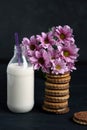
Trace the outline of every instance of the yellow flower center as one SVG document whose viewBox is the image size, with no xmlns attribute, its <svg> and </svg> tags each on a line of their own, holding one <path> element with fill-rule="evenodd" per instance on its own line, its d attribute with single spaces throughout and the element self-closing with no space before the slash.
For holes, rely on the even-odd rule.
<svg viewBox="0 0 87 130">
<path fill-rule="evenodd" d="M 60 36 L 60 37 L 63 41 L 66 37 L 65 34 L 61 33 Z"/>
<path fill-rule="evenodd" d="M 56 66 L 57 71 L 58 70 L 62 69 L 61 68 L 61 67 L 58 63 Z"/>
<path fill-rule="evenodd" d="M 65 57 L 69 57 L 70 56 L 70 52 L 68 51 L 64 51 L 63 53 Z"/>
</svg>

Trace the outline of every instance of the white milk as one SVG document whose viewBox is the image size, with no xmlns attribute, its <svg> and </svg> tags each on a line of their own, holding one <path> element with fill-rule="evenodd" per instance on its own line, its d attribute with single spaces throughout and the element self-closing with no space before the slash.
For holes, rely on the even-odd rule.
<svg viewBox="0 0 87 130">
<path fill-rule="evenodd" d="M 11 63 L 13 64 L 9 64 L 7 68 L 7 105 L 10 110 L 14 112 L 21 113 L 27 112 L 31 110 L 33 108 L 34 104 L 34 71 L 32 66 L 28 67 L 19 66 L 17 63 Z"/>
</svg>

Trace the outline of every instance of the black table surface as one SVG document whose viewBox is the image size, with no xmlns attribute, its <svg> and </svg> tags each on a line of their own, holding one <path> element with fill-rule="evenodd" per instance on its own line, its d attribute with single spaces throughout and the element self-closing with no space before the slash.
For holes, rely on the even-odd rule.
<svg viewBox="0 0 87 130">
<path fill-rule="evenodd" d="M 77 65 L 77 70 L 71 73 L 71 77 L 70 88 L 70 94 L 69 105 L 70 111 L 66 114 L 60 115 L 49 113 L 46 112 L 42 110 L 42 108 L 44 97 L 44 92 L 45 84 L 44 86 L 45 79 L 42 73 L 35 72 L 35 103 L 34 107 L 31 112 L 21 114 L 13 113 L 8 110 L 6 102 L 7 98 L 7 79 L 6 72 L 7 64 L 0 64 L 0 130 L 14 130 L 12 129 L 19 130 L 23 130 L 21 129 L 28 130 L 34 130 L 38 129 L 43 130 L 43 129 L 58 130 L 87 130 L 87 126 L 85 126 L 74 123 L 72 119 L 74 112 L 83 111 L 87 110 L 87 65 L 85 64 L 81 65 Z"/>
</svg>

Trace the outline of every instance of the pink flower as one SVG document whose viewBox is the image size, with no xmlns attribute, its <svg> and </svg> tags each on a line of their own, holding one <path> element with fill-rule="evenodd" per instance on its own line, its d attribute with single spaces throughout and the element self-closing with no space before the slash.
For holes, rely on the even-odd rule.
<svg viewBox="0 0 87 130">
<path fill-rule="evenodd" d="M 52 65 L 51 70 L 53 74 L 63 74 L 68 71 L 67 66 L 66 68 L 66 63 L 62 60 L 60 58 L 53 61 L 55 62 L 52 62 Z"/>
<path fill-rule="evenodd" d="M 22 50 L 25 56 L 27 57 L 27 51 L 29 47 L 28 46 L 29 42 L 30 42 L 28 38 L 26 37 L 24 37 L 22 41 L 21 48 L 22 46 Z"/>
<path fill-rule="evenodd" d="M 24 37 L 22 43 L 23 51 L 27 57 L 28 59 L 34 67 L 35 70 L 39 70 L 40 69 L 44 72 L 48 73 L 52 72 L 54 74 L 64 74 L 65 72 L 72 71 L 76 69 L 75 67 L 75 63 L 77 60 L 79 48 L 77 48 L 76 44 L 75 46 L 75 42 L 73 34 L 72 35 L 73 31 L 68 25 L 64 25 L 66 26 L 61 27 L 63 26 L 52 27 L 50 31 L 48 33 L 42 32 L 41 35 L 32 36 L 28 39 L 29 38 Z"/>
<path fill-rule="evenodd" d="M 67 66 L 69 73 L 70 71 L 73 72 L 71 71 L 76 70 L 76 68 L 74 64 L 74 63 L 69 62 L 68 64 L 67 62 Z"/>
<path fill-rule="evenodd" d="M 34 52 L 37 48 L 37 42 L 35 36 L 31 36 L 30 39 L 26 38 L 25 39 L 24 37 L 22 42 L 23 46 L 25 46 L 27 53 L 27 55 L 31 56 L 31 54 L 32 56 Z"/>
<path fill-rule="evenodd" d="M 63 26 L 64 27 L 60 26 L 56 27 L 56 31 L 55 34 L 57 38 L 58 36 L 58 41 L 61 43 L 65 43 L 63 44 L 71 42 L 74 43 L 74 39 L 72 34 L 73 32 L 73 30 L 67 25 Z"/>
<path fill-rule="evenodd" d="M 49 57 L 51 62 L 54 60 L 59 58 L 60 56 L 60 52 L 62 49 L 61 45 L 52 45 L 54 46 L 49 46 L 49 48 L 47 50 Z"/>
<path fill-rule="evenodd" d="M 70 44 L 72 45 L 69 44 L 68 46 L 64 46 L 62 49 L 61 53 L 63 57 L 63 59 L 67 62 L 69 62 L 74 63 L 78 56 L 78 52 L 79 50 L 76 46 L 75 44 Z"/>
<path fill-rule="evenodd" d="M 28 45 L 29 43 L 29 39 L 26 37 L 24 37 L 22 41 L 23 46 L 24 45 Z"/>
<path fill-rule="evenodd" d="M 30 56 L 30 61 L 33 65 L 35 70 L 39 70 L 41 68 L 43 72 L 48 72 L 49 70 L 50 65 L 50 61 L 46 50 L 42 49 L 39 51 L 35 51 L 34 55 L 31 57 Z"/>
<path fill-rule="evenodd" d="M 47 49 L 50 45 L 54 44 L 54 40 L 52 34 L 52 32 L 45 33 L 43 32 L 42 31 L 41 35 L 37 35 L 37 41 L 41 42 L 40 43 L 40 46 L 43 48 Z"/>
</svg>

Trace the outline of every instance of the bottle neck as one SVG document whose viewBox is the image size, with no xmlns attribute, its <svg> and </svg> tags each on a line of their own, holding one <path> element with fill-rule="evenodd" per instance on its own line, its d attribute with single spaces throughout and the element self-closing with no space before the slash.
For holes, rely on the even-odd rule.
<svg viewBox="0 0 87 130">
<path fill-rule="evenodd" d="M 22 52 L 21 47 L 15 46 L 14 47 L 14 55 L 22 54 Z"/>
<path fill-rule="evenodd" d="M 31 65 L 24 54 L 23 51 L 22 47 L 19 47 L 19 48 L 16 46 L 14 46 L 14 58 L 17 59 L 17 63 L 21 66 L 27 67 L 31 66 Z"/>
</svg>

